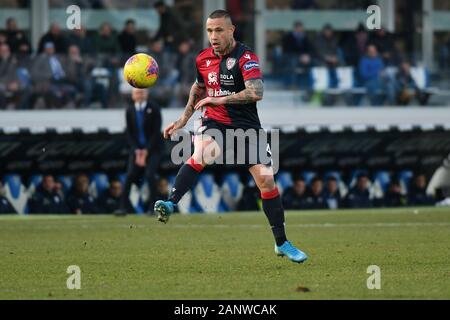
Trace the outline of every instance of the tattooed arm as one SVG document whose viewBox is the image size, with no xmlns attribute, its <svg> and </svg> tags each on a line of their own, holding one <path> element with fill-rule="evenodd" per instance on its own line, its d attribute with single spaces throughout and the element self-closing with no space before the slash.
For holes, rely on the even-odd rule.
<svg viewBox="0 0 450 320">
<path fill-rule="evenodd" d="M 255 79 L 251 80 L 247 80 L 245 83 L 246 89 L 236 94 L 225 97 L 226 104 L 246 104 L 259 101 L 263 98 L 264 87 L 263 86 L 263 81 L 260 79 Z"/>
<path fill-rule="evenodd" d="M 180 118 L 176 121 L 168 125 L 164 130 L 164 137 L 167 138 L 176 130 L 180 128 L 184 127 L 195 111 L 194 107 L 206 94 L 205 87 L 200 85 L 196 82 L 192 86 L 190 91 L 189 98 L 184 111 Z"/>
<path fill-rule="evenodd" d="M 200 101 L 195 105 L 194 109 L 198 110 L 207 105 L 211 106 L 229 104 L 246 104 L 256 102 L 263 98 L 263 90 L 264 92 L 263 81 L 260 79 L 255 79 L 251 80 L 247 80 L 245 83 L 246 89 L 236 94 L 231 95 L 222 97 L 208 97 Z"/>
</svg>

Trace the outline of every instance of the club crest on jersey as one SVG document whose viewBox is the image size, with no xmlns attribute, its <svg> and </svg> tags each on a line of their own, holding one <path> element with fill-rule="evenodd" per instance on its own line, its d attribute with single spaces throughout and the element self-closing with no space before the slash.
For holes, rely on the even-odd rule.
<svg viewBox="0 0 450 320">
<path fill-rule="evenodd" d="M 243 67 L 245 71 L 248 71 L 252 69 L 259 68 L 259 63 L 255 61 L 250 61 L 246 63 L 245 63 Z"/>
<path fill-rule="evenodd" d="M 215 72 L 212 72 L 208 73 L 208 84 L 211 85 L 217 85 L 218 83 L 217 73 Z"/>
<path fill-rule="evenodd" d="M 236 59 L 234 58 L 228 58 L 226 61 L 226 66 L 228 70 L 231 70 L 234 66 L 236 62 Z"/>
</svg>

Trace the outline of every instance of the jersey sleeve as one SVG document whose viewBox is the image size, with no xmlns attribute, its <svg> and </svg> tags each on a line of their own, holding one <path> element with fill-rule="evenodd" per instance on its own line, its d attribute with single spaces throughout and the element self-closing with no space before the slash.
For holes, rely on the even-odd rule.
<svg viewBox="0 0 450 320">
<path fill-rule="evenodd" d="M 200 72 L 199 73 L 198 65 L 198 61 L 196 61 L 196 82 L 200 87 L 204 87 L 205 85 L 204 80 Z"/>
<path fill-rule="evenodd" d="M 255 79 L 261 79 L 263 78 L 260 67 L 259 63 L 259 59 L 257 55 L 250 51 L 246 51 L 242 56 L 239 61 L 240 68 L 244 81 Z"/>
</svg>

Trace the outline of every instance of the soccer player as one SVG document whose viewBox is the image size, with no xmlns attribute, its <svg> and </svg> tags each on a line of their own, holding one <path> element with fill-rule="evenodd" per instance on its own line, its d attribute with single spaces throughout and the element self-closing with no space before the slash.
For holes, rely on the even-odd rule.
<svg viewBox="0 0 450 320">
<path fill-rule="evenodd" d="M 245 45 L 236 41 L 233 36 L 235 29 L 228 13 L 223 10 L 216 10 L 207 18 L 206 29 L 211 47 L 200 52 L 196 59 L 197 77 L 196 81 L 192 86 L 188 102 L 180 119 L 168 125 L 164 130 L 164 137 L 167 138 L 175 133 L 177 129 L 183 128 L 196 110 L 206 109 L 199 129 L 195 131 L 194 144 L 194 152 L 192 156 L 179 170 L 172 190 L 167 201 L 159 200 L 155 203 L 154 210 L 159 213 L 159 220 L 166 223 L 175 206 L 186 192 L 192 188 L 198 175 L 211 160 L 211 156 L 207 151 L 213 149 L 220 149 L 218 142 L 211 136 L 207 135 L 209 129 L 215 129 L 223 133 L 228 129 L 251 129 L 262 130 L 255 103 L 263 98 L 263 82 L 258 57 Z M 291 261 L 302 263 L 307 259 L 307 255 L 292 245 L 286 238 L 285 229 L 284 211 L 279 192 L 275 183 L 273 173 L 269 173 L 270 165 L 263 164 L 258 156 L 256 164 L 246 163 L 261 193 L 264 211 L 270 224 L 275 240 L 275 252 L 281 256 L 287 256 Z M 245 141 L 246 161 L 249 155 L 250 142 Z M 218 151 L 213 157 L 219 157 Z"/>
</svg>

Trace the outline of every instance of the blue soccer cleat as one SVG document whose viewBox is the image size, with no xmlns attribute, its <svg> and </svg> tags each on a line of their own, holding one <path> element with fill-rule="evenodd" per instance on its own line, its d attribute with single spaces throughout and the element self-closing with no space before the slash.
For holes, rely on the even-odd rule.
<svg viewBox="0 0 450 320">
<path fill-rule="evenodd" d="M 171 201 L 167 201 L 159 200 L 155 202 L 154 207 L 154 211 L 159 213 L 158 214 L 158 220 L 166 224 L 169 219 L 170 215 L 174 212 L 174 205 Z"/>
<path fill-rule="evenodd" d="M 288 241 L 286 241 L 280 246 L 275 245 L 275 253 L 279 256 L 286 256 L 292 261 L 298 263 L 302 263 L 308 259 L 307 255 L 303 252 L 298 249 L 294 246 Z"/>
</svg>

